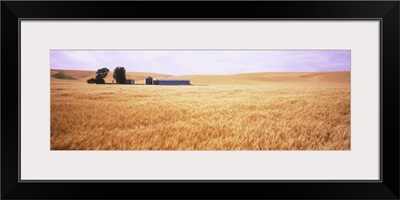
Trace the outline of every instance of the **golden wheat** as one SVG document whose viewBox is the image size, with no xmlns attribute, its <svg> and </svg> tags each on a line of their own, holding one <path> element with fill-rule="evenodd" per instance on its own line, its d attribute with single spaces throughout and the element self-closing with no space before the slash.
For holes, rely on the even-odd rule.
<svg viewBox="0 0 400 200">
<path fill-rule="evenodd" d="M 81 81 L 52 79 L 51 90 L 51 150 L 58 150 L 350 150 L 350 83 L 309 83 L 305 84 L 282 82 L 273 84 L 251 85 L 170 86 L 134 85 L 90 85 Z"/>
</svg>

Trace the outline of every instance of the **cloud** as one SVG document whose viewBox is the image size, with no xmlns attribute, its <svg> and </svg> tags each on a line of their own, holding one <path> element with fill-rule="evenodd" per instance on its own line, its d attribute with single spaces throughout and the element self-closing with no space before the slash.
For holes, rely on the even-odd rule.
<svg viewBox="0 0 400 200">
<path fill-rule="evenodd" d="M 277 51 L 263 50 L 238 50 L 224 51 L 220 50 L 208 51 L 197 50 L 177 51 L 171 50 L 145 51 L 127 50 L 123 51 L 119 50 L 105 50 L 101 51 L 91 50 L 84 51 L 72 50 L 50 50 L 50 64 L 52 69 L 91 70 L 96 70 L 105 66 L 111 70 L 118 66 L 122 66 L 131 72 L 151 72 L 171 74 L 175 75 L 198 74 L 230 74 L 260 72 L 292 72 L 315 71 L 350 71 L 351 52 L 348 50 L 321 50 L 317 51 L 307 50 L 281 50 Z"/>
</svg>

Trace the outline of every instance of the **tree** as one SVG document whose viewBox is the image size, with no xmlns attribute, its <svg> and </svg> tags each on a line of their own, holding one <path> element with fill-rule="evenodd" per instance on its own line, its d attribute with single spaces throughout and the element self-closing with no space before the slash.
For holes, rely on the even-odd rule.
<svg viewBox="0 0 400 200">
<path fill-rule="evenodd" d="M 117 84 L 125 84 L 126 82 L 126 71 L 124 67 L 116 67 L 114 70 L 113 77 L 116 81 Z"/>
<path fill-rule="evenodd" d="M 89 80 L 88 78 L 87 83 L 92 84 L 96 83 L 96 79 L 92 78 L 90 79 Z"/>
<path fill-rule="evenodd" d="M 108 70 L 110 69 L 104 68 L 100 68 L 102 69 L 98 69 L 96 73 L 97 75 L 96 74 L 96 79 L 102 80 L 101 79 L 105 80 L 104 79 L 110 71 Z"/>
<path fill-rule="evenodd" d="M 109 73 L 109 69 L 105 68 L 100 68 L 102 69 L 98 69 L 96 73 L 97 74 L 95 78 L 90 78 L 92 79 L 87 80 L 87 83 L 92 84 L 92 83 L 101 84 L 105 84 L 105 80 L 104 79 L 107 75 Z"/>
<path fill-rule="evenodd" d="M 105 84 L 105 80 L 103 79 L 101 79 L 96 77 L 95 82 L 96 80 L 96 84 Z"/>
</svg>

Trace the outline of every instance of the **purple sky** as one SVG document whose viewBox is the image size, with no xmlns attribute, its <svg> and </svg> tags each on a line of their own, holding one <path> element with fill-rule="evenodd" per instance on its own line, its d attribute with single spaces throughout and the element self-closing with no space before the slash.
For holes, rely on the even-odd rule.
<svg viewBox="0 0 400 200">
<path fill-rule="evenodd" d="M 124 66 L 127 72 L 151 72 L 175 75 L 206 74 L 232 74 L 258 72 L 306 72 L 329 71 L 350 71 L 350 64 L 351 50 L 345 50 L 258 50 L 172 50 L 149 50 L 145 51 L 133 50 L 60 50 L 50 50 L 50 65 L 51 69 L 88 70 L 96 70 L 100 68 L 106 67 L 112 71 L 116 66 Z"/>
</svg>

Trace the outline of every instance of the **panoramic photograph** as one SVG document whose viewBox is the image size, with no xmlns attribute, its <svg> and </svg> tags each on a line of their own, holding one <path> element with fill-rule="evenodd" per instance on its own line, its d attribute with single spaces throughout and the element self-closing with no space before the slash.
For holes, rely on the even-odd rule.
<svg viewBox="0 0 400 200">
<path fill-rule="evenodd" d="M 50 50 L 50 149 L 55 150 L 221 150 L 245 150 L 249 151 L 270 150 L 351 150 L 350 115 L 350 98 L 351 50 L 345 50 Z"/>
</svg>

